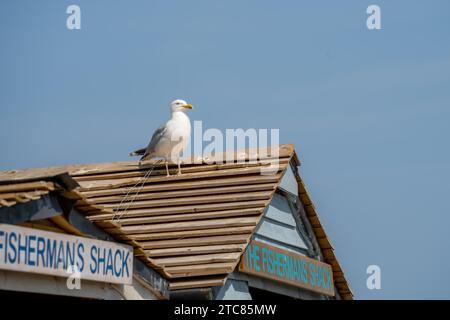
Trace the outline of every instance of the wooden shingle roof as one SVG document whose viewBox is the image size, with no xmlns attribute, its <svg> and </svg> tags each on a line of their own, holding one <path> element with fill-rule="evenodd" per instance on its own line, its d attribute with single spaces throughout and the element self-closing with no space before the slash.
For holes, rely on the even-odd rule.
<svg viewBox="0 0 450 320">
<path fill-rule="evenodd" d="M 137 166 L 136 162 L 119 164 L 112 167 L 84 167 L 68 172 L 81 186 L 80 192 L 91 206 L 95 204 L 97 210 L 86 210 L 85 204 L 78 206 L 79 211 L 87 212 L 88 218 L 116 237 L 134 244 L 138 255 L 170 280 L 171 290 L 203 286 L 210 286 L 223 284 L 228 274 L 234 270 L 264 210 L 268 205 L 285 169 L 293 154 L 292 146 L 282 146 L 280 150 L 280 158 L 271 159 L 270 155 L 252 162 L 233 161 L 224 163 L 222 156 L 198 163 L 193 158 L 183 165 L 181 176 L 174 175 L 167 178 L 162 165 L 156 166 L 147 180 L 142 179 L 152 165 Z M 278 171 L 271 175 L 261 175 L 261 170 L 279 161 Z M 245 155 L 240 154 L 242 161 L 253 157 L 248 151 Z M 114 227 L 110 227 L 113 220 Z"/>
<path fill-rule="evenodd" d="M 55 190 L 55 183 L 48 181 L 34 181 L 32 182 L 19 183 L 4 185 L 0 185 L 0 207 L 10 207 L 15 205 L 19 203 L 24 203 L 30 201 L 39 199 L 43 196 L 49 194 L 49 192 Z"/>
<path fill-rule="evenodd" d="M 134 246 L 136 256 L 169 279 L 171 290 L 222 285 L 228 276 L 236 267 L 255 229 L 280 182 L 284 172 L 290 162 L 300 165 L 292 145 L 277 146 L 278 157 L 274 157 L 273 149 L 268 149 L 259 154 L 252 150 L 236 151 L 231 158 L 229 153 L 216 155 L 213 159 L 186 158 L 180 176 L 175 175 L 176 170 L 173 166 L 173 175 L 167 178 L 164 165 L 147 162 L 139 165 L 136 161 L 23 170 L 11 173 L 6 171 L 0 172 L 0 181 L 29 181 L 35 178 L 67 172 L 80 186 L 76 191 L 80 196 L 76 204 L 77 209 L 92 221 L 119 240 Z M 300 177 L 298 175 L 299 194 L 323 251 L 326 262 L 332 264 L 336 286 L 342 297 L 351 299 L 351 292 Z M 276 166 L 275 174 L 261 175 L 261 171 Z"/>
</svg>

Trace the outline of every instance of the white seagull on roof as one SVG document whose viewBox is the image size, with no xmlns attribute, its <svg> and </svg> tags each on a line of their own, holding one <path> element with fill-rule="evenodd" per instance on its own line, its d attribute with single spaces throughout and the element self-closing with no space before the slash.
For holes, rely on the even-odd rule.
<svg viewBox="0 0 450 320">
<path fill-rule="evenodd" d="M 165 159 L 167 176 L 170 176 L 168 168 L 168 162 L 171 161 L 178 164 L 178 175 L 181 175 L 181 166 L 180 168 L 181 155 L 189 142 L 191 133 L 191 125 L 190 120 L 186 113 L 187 109 L 192 109 L 192 105 L 183 100 L 176 100 L 171 103 L 171 111 L 172 115 L 170 120 L 166 123 L 158 128 L 153 134 L 151 140 L 146 148 L 143 148 L 130 153 L 130 156 L 142 155 L 140 161 L 148 160 L 156 158 L 161 158 Z"/>
</svg>

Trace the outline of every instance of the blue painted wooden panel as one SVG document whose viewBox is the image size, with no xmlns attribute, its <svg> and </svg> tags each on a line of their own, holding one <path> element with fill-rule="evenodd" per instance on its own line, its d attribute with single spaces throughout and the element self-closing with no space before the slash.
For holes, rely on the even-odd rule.
<svg viewBox="0 0 450 320">
<path fill-rule="evenodd" d="M 297 225 L 297 221 L 294 217 L 288 201 L 282 194 L 276 193 L 273 198 L 264 215 L 257 227 L 253 239 L 288 250 L 305 255 L 309 249 L 301 234 Z"/>
<path fill-rule="evenodd" d="M 279 186 L 282 189 L 291 193 L 295 195 L 298 195 L 298 185 L 293 171 L 290 164 L 288 166 L 283 176 Z"/>
<path fill-rule="evenodd" d="M 266 212 L 265 217 L 269 218 L 278 222 L 289 225 L 289 226 L 296 227 L 296 223 L 294 218 L 292 215 L 291 209 L 287 200 L 285 197 L 277 193 L 276 192 Z"/>
<path fill-rule="evenodd" d="M 225 284 L 220 289 L 220 290 L 214 300 L 251 300 L 251 296 L 249 292 L 248 286 L 246 281 L 239 280 L 230 278 L 228 278 Z"/>
<path fill-rule="evenodd" d="M 301 237 L 296 229 L 290 229 L 263 218 L 254 237 L 256 241 L 257 240 L 285 249 L 297 252 L 304 252 L 304 250 L 307 250 L 307 246 Z"/>
<path fill-rule="evenodd" d="M 276 246 L 279 246 L 284 244 L 287 245 L 286 249 L 298 248 L 302 251 L 307 250 L 307 246 L 301 237 L 297 229 L 288 225 L 282 224 L 267 218 L 263 217 L 260 222 L 255 233 L 255 236 L 262 236 L 258 238 Z M 275 240 L 272 242 L 269 240 Z"/>
</svg>

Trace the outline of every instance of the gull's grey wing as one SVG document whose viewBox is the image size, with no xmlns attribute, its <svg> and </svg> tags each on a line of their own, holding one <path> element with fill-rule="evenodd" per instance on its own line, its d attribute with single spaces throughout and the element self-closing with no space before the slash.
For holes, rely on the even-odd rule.
<svg viewBox="0 0 450 320">
<path fill-rule="evenodd" d="M 162 125 L 157 129 L 155 130 L 149 143 L 145 150 L 145 152 L 141 158 L 141 160 L 145 160 L 146 157 L 150 155 L 154 152 L 155 147 L 159 142 L 164 135 L 167 129 L 165 126 L 166 125 Z"/>
</svg>

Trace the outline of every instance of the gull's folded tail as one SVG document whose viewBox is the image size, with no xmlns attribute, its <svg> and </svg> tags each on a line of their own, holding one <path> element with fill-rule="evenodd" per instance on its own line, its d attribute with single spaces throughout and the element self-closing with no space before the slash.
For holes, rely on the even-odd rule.
<svg viewBox="0 0 450 320">
<path fill-rule="evenodd" d="M 129 156 L 137 156 L 144 155 L 146 150 L 146 148 L 141 148 L 143 149 L 139 149 L 134 151 L 130 153 L 129 152 Z"/>
</svg>

